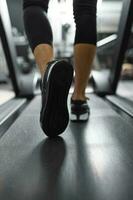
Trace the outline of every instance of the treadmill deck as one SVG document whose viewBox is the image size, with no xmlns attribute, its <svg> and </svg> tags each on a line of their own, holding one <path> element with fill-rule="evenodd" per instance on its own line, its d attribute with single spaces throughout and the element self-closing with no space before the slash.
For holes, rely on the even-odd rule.
<svg viewBox="0 0 133 200">
<path fill-rule="evenodd" d="M 9 129 L 0 139 L 0 199 L 3 200 L 82 200 L 132 200 L 133 198 L 133 126 L 121 117 L 118 113 L 113 110 L 107 102 L 91 93 L 89 103 L 91 110 L 90 120 L 86 123 L 79 124 L 70 122 L 65 132 L 59 137 L 53 140 L 47 138 L 42 131 L 39 124 L 40 100 L 39 96 L 34 99 L 26 108 Z M 69 103 L 70 95 L 68 101 Z"/>
</svg>

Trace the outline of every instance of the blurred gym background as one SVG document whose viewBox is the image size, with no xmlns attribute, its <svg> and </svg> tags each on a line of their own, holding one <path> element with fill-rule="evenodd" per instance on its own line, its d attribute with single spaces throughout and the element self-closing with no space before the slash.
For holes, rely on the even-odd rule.
<svg viewBox="0 0 133 200">
<path fill-rule="evenodd" d="M 115 55 L 115 45 L 117 40 L 117 36 L 121 13 L 122 9 L 123 1 L 121 0 L 98 0 L 97 23 L 97 34 L 98 38 L 97 47 L 97 53 L 93 65 L 93 70 L 92 74 L 96 72 L 101 70 L 106 71 L 111 69 L 113 63 L 113 59 Z M 62 1 L 55 0 L 51 0 L 49 5 L 49 9 L 48 14 L 53 30 L 54 35 L 55 57 L 58 58 L 67 58 L 73 64 L 73 46 L 75 27 L 73 16 L 72 4 L 72 0 Z M 23 80 L 34 68 L 34 73 L 40 76 L 37 68 L 35 63 L 33 55 L 29 47 L 27 39 L 24 30 L 22 12 L 22 0 L 7 0 L 7 3 L 12 27 L 13 41 L 15 46 L 17 57 L 16 59 L 18 68 L 23 76 Z M 131 31 L 130 39 L 122 68 L 121 75 L 117 89 L 117 94 L 125 97 L 133 101 L 133 95 L 132 91 L 133 83 L 133 35 Z M 2 45 L 0 39 L 0 104 L 2 104 L 6 101 L 10 99 L 15 95 L 12 86 L 8 69 Z M 87 89 L 87 92 L 93 92 L 93 77 L 90 81 L 90 85 Z"/>
</svg>

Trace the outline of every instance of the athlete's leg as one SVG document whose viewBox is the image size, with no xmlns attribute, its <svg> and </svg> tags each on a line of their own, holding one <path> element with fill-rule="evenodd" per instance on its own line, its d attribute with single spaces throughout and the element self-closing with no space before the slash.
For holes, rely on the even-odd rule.
<svg viewBox="0 0 133 200">
<path fill-rule="evenodd" d="M 65 61 L 56 61 L 50 62 L 47 66 L 46 64 L 53 59 L 53 54 L 52 39 L 53 37 L 51 27 L 48 20 L 46 15 L 48 6 L 49 0 L 24 0 L 24 16 L 25 28 L 28 38 L 30 45 L 35 56 L 36 62 L 38 63 L 42 76 L 43 76 L 41 84 L 42 102 L 41 110 L 40 115 L 40 123 L 42 128 L 46 135 L 51 136 L 49 137 L 54 137 L 62 133 L 66 128 L 68 124 L 69 118 L 68 110 L 67 105 L 67 98 L 70 86 L 72 81 L 73 75 L 73 70 L 72 66 Z M 42 75 L 46 72 L 44 76 Z"/>
<path fill-rule="evenodd" d="M 36 62 L 37 63 L 40 70 L 42 77 L 46 69 L 46 64 L 53 59 L 54 54 L 53 51 L 53 36 L 51 28 L 49 21 L 47 17 L 47 12 L 49 0 L 25 0 L 23 1 L 24 17 L 24 21 L 25 29 L 29 42 L 31 48 L 34 54 Z"/>
<path fill-rule="evenodd" d="M 91 70 L 92 61 L 93 61 L 95 55 L 96 49 L 96 16 L 97 4 L 97 0 L 73 0 L 74 20 L 75 18 L 76 28 L 75 40 L 74 51 L 74 58 L 75 78 L 75 85 L 74 92 L 72 96 L 73 101 L 74 100 L 78 99 L 80 100 L 84 100 L 85 98 L 85 91 L 88 81 Z"/>
</svg>

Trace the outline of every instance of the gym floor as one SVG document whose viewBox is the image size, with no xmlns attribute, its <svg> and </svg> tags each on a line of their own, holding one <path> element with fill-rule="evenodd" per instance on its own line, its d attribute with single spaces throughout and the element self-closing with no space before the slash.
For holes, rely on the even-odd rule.
<svg viewBox="0 0 133 200">
<path fill-rule="evenodd" d="M 122 117 L 104 100 L 93 94 L 89 94 L 90 99 L 89 103 L 91 110 L 90 120 L 86 123 L 77 124 L 70 122 L 68 127 L 61 137 L 51 140 L 46 137 L 42 131 L 39 124 L 40 100 L 40 96 L 37 96 L 28 106 L 7 131 L 0 139 L 0 199 L 5 200 L 70 200 L 129 200 L 133 199 L 133 153 L 132 155 L 133 147 L 133 123 L 129 124 L 127 120 Z M 68 101 L 70 101 L 70 95 Z"/>
</svg>

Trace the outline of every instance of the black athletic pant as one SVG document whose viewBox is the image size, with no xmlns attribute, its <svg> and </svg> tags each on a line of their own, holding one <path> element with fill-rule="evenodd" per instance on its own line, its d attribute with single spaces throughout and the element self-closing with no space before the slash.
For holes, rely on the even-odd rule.
<svg viewBox="0 0 133 200">
<path fill-rule="evenodd" d="M 40 44 L 48 44 L 52 45 L 53 41 L 53 36 L 51 28 L 49 21 L 47 17 L 47 12 L 48 8 L 49 0 L 23 0 L 24 17 L 24 21 L 25 29 L 32 51 L 34 51 L 35 47 Z M 97 41 L 96 32 L 96 18 L 97 4 L 97 0 L 73 0 L 73 10 L 74 18 L 76 25 L 75 41 L 74 44 L 83 43 L 92 44 L 96 45 L 96 39 Z M 57 23 L 59 22 L 54 22 Z"/>
</svg>

